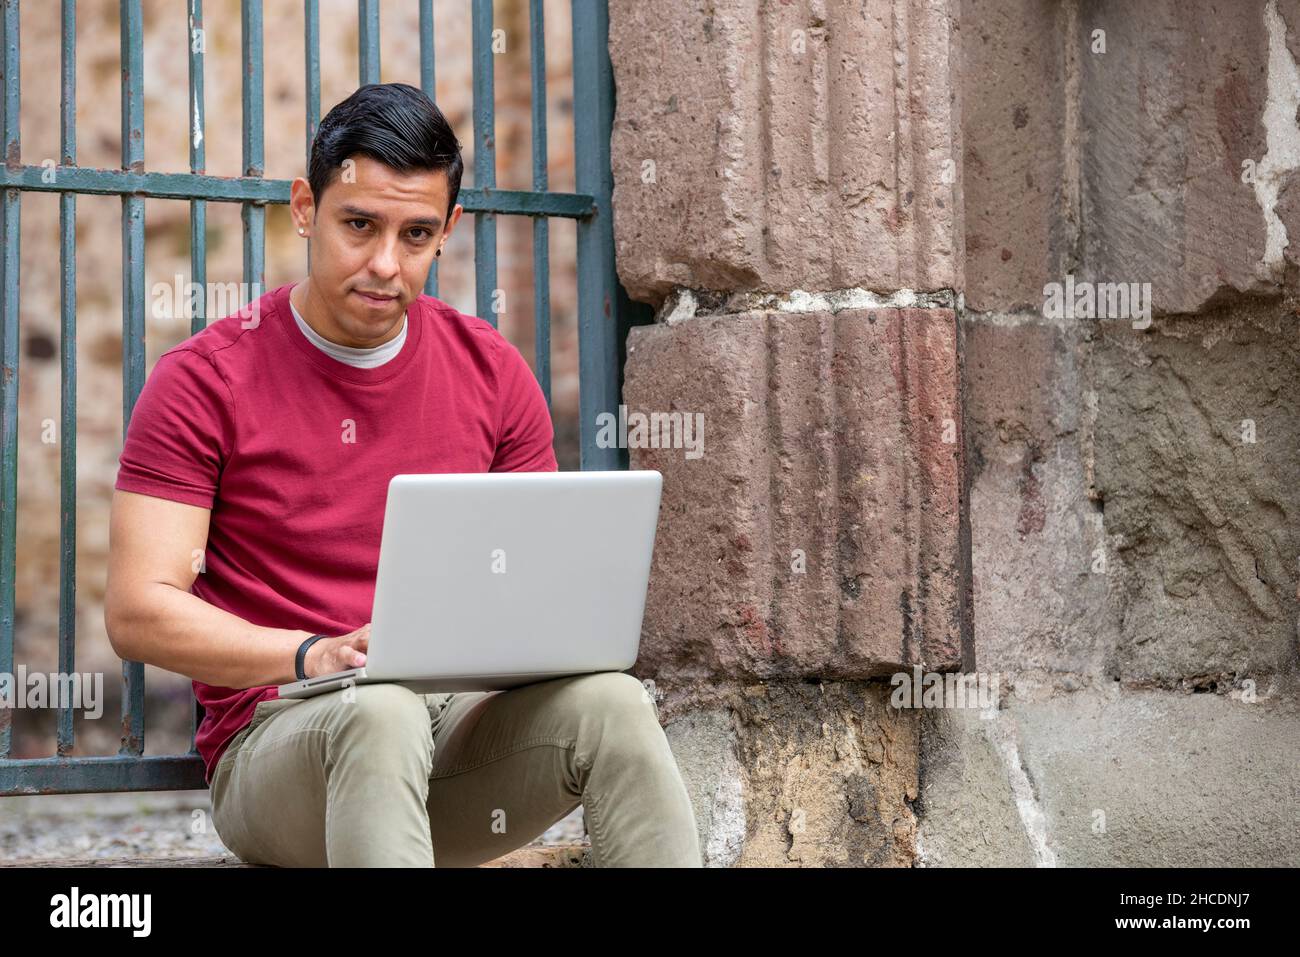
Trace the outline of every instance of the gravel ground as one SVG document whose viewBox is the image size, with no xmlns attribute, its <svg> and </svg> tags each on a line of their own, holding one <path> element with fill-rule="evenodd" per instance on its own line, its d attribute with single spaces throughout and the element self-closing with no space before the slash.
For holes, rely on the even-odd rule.
<svg viewBox="0 0 1300 957">
<path fill-rule="evenodd" d="M 209 791 L 190 791 L 0 797 L 0 859 L 9 862 L 44 859 L 133 857 L 157 859 L 229 855 L 212 826 Z M 576 843 L 585 841 L 581 806 L 540 836 L 536 843 Z"/>
</svg>

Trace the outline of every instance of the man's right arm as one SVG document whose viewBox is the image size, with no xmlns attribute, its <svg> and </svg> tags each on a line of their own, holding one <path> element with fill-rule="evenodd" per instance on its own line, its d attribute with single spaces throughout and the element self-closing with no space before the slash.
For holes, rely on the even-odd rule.
<svg viewBox="0 0 1300 957">
<path fill-rule="evenodd" d="M 114 650 L 123 659 L 145 662 L 217 687 L 242 688 L 281 684 L 296 680 L 294 660 L 298 647 L 312 632 L 260 627 L 214 606 L 189 592 L 198 572 L 209 529 L 210 509 L 118 489 L 113 492 L 110 522 L 110 550 L 104 621 Z M 310 676 L 332 673 L 363 664 L 369 633 L 368 625 L 351 634 L 316 642 L 309 651 L 305 669 Z"/>
<path fill-rule="evenodd" d="M 233 688 L 259 687 L 295 681 L 294 664 L 297 649 L 311 632 L 256 626 L 190 593 L 208 538 L 210 514 L 224 464 L 234 451 L 236 428 L 234 394 L 209 357 L 180 346 L 161 355 L 139 396 L 127 430 L 111 507 L 109 572 L 105 604 L 105 622 L 113 649 L 124 659 L 149 663 L 213 686 Z M 369 625 L 353 633 L 314 642 L 304 665 L 309 676 L 333 673 L 363 664 Z"/>
</svg>

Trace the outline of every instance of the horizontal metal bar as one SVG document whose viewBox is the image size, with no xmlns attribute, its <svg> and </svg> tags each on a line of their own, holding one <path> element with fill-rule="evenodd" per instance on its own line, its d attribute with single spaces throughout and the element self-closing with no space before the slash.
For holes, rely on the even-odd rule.
<svg viewBox="0 0 1300 957">
<path fill-rule="evenodd" d="M 291 180 L 274 180 L 255 177 L 224 177 L 185 173 L 133 172 L 122 170 L 75 167 L 54 167 L 50 183 L 42 181 L 43 175 L 49 176 L 49 168 L 37 166 L 0 167 L 0 188 L 8 187 L 37 192 L 69 192 L 104 195 L 136 195 L 167 199 L 203 199 L 220 202 L 243 202 L 288 203 Z M 514 190 L 463 188 L 457 199 L 469 213 L 488 212 L 506 215 L 523 215 L 581 219 L 595 215 L 596 200 L 591 194 Z"/>
<path fill-rule="evenodd" d="M 0 167 L 0 186 L 13 187 L 29 191 L 70 192 L 106 195 L 137 195 L 167 199 L 203 199 L 234 202 L 247 201 L 288 202 L 290 180 L 269 180 L 253 177 L 220 177 L 203 174 L 146 172 L 140 173 L 117 169 L 96 169 L 81 167 L 54 167 L 49 182 L 41 182 L 42 167 L 23 166 L 19 167 Z"/>
<path fill-rule="evenodd" d="M 21 759 L 0 761 L 0 796 L 131 791 L 206 789 L 203 760 L 195 755 L 168 755 L 164 756 L 125 756 Z"/>
</svg>

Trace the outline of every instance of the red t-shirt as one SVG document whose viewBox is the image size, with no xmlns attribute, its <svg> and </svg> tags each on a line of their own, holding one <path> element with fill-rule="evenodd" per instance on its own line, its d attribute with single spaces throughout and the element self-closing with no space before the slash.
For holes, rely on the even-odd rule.
<svg viewBox="0 0 1300 957">
<path fill-rule="evenodd" d="M 395 474 L 557 470 L 550 415 L 542 391 L 521 353 L 485 320 L 460 313 L 436 298 L 422 295 L 408 307 L 408 336 L 399 354 L 376 368 L 358 368 L 336 360 L 306 340 L 290 312 L 288 283 L 263 295 L 254 306 L 214 322 L 161 356 L 139 395 L 126 435 L 115 487 L 211 509 L 204 565 L 190 592 L 256 625 L 336 635 L 349 632 L 370 621 L 388 482 Z M 194 692 L 206 711 L 195 738 L 208 782 L 230 739 L 250 721 L 256 703 L 277 694 L 275 685 L 241 689 L 211 686 L 195 680 Z"/>
</svg>

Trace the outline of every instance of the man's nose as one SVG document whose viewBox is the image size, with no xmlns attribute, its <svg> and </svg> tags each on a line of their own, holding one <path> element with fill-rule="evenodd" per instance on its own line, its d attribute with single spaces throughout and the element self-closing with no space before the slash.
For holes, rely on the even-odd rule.
<svg viewBox="0 0 1300 957">
<path fill-rule="evenodd" d="M 375 248 L 369 264 L 370 271 L 378 278 L 386 281 L 396 276 L 400 270 L 397 239 L 393 237 L 381 237 Z"/>
</svg>

